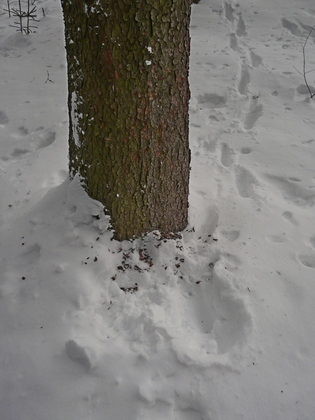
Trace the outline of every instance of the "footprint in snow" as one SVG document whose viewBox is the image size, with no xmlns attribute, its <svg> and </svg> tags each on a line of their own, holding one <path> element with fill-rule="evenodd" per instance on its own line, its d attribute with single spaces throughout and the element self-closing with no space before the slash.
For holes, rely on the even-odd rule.
<svg viewBox="0 0 315 420">
<path fill-rule="evenodd" d="M 230 167 L 231 166 L 233 162 L 231 149 L 229 147 L 226 143 L 223 143 L 221 146 L 221 161 L 222 165 L 226 167 Z"/>
<path fill-rule="evenodd" d="M 259 55 L 252 51 L 250 51 L 250 56 L 251 62 L 253 67 L 255 68 L 262 64 L 262 59 Z"/>
<path fill-rule="evenodd" d="M 241 14 L 240 13 L 238 17 L 236 33 L 238 37 L 240 37 L 246 35 L 246 28 L 245 23 Z"/>
<path fill-rule="evenodd" d="M 229 36 L 229 46 L 232 50 L 237 52 L 238 50 L 239 52 L 239 47 L 236 35 L 235 33 L 231 33 Z"/>
<path fill-rule="evenodd" d="M 208 237 L 213 235 L 218 225 L 219 221 L 219 214 L 218 210 L 216 206 L 212 206 L 208 208 L 208 215 L 203 223 L 199 225 L 197 222 L 195 225 L 196 231 L 200 233 L 198 237 L 203 243 Z"/>
<path fill-rule="evenodd" d="M 12 35 L 11 35 L 0 43 L 0 51 L 4 52 L 13 50 L 26 48 L 32 44 L 31 38 L 26 36 L 23 35 L 25 34 L 17 33 Z"/>
<path fill-rule="evenodd" d="M 24 156 L 26 154 L 30 152 L 30 150 L 25 148 L 16 148 L 11 152 L 11 156 L 14 158 L 20 158 Z"/>
<path fill-rule="evenodd" d="M 310 90 L 313 93 L 315 90 L 314 86 L 311 85 L 310 84 L 308 88 L 305 84 L 300 84 L 296 89 L 298 94 L 303 95 L 310 95 Z"/>
<path fill-rule="evenodd" d="M 252 329 L 253 321 L 251 313 L 244 297 L 239 295 L 233 284 L 228 266 L 234 263 L 229 264 L 222 259 L 214 264 L 213 271 L 208 280 L 203 281 L 195 288 L 193 293 L 187 293 L 186 302 L 179 303 L 186 309 L 182 313 L 182 334 L 173 335 L 172 347 L 179 362 L 187 366 L 193 365 L 203 367 L 209 367 L 214 364 L 226 365 L 229 361 L 228 354 L 245 345 L 248 341 Z"/>
<path fill-rule="evenodd" d="M 225 1 L 224 4 L 224 14 L 226 19 L 230 22 L 231 26 L 234 26 L 236 20 L 236 35 L 239 37 L 246 35 L 246 26 L 243 18 L 240 12 L 235 14 L 235 10 L 230 2 Z"/>
<path fill-rule="evenodd" d="M 251 130 L 255 125 L 257 121 L 262 115 L 263 111 L 263 107 L 262 105 L 257 103 L 257 98 L 252 98 L 249 108 L 249 109 L 245 116 L 243 124 L 245 130 Z"/>
<path fill-rule="evenodd" d="M 241 95 L 245 95 L 246 93 L 246 89 L 250 82 L 250 75 L 248 69 L 246 65 L 243 65 L 241 69 L 241 71 L 239 79 L 237 86 L 238 90 Z"/>
<path fill-rule="evenodd" d="M 231 3 L 225 1 L 224 4 L 224 13 L 226 18 L 229 22 L 233 23 L 235 19 L 234 14 L 234 10 L 232 5 L 231 4 Z"/>
<path fill-rule="evenodd" d="M 235 166 L 235 177 L 236 185 L 239 195 L 244 198 L 249 198 L 254 196 L 255 194 L 255 186 L 258 185 L 258 182 L 254 175 L 248 170 L 242 166 L 238 165 L 239 166 Z"/>
<path fill-rule="evenodd" d="M 305 34 L 299 27 L 296 23 L 292 22 L 285 18 L 284 17 L 281 21 L 283 28 L 284 28 L 290 31 L 291 33 L 292 34 L 299 37 L 305 37 Z"/>
</svg>

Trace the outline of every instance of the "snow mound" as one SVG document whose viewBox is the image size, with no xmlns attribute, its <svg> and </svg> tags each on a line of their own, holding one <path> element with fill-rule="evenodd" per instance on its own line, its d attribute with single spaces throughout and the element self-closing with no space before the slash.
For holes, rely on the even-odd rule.
<svg viewBox="0 0 315 420">
<path fill-rule="evenodd" d="M 75 338 L 67 341 L 65 345 L 66 354 L 68 355 L 70 359 L 82 365 L 87 369 L 91 369 L 95 367 L 98 359 L 96 351 L 88 344 L 82 339 Z"/>
</svg>

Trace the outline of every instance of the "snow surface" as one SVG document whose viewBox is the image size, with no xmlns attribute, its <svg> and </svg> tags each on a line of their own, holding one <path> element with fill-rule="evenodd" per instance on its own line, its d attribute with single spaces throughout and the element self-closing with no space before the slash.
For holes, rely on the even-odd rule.
<svg viewBox="0 0 315 420">
<path fill-rule="evenodd" d="M 76 179 L 70 183 L 67 178 L 67 123 L 66 73 L 61 11 L 59 1 L 38 1 L 38 14 L 44 8 L 36 33 L 27 36 L 16 33 L 6 13 L 0 12 L 1 95 L 0 104 L 0 265 L 0 388 L 0 420 L 267 420 L 313 420 L 315 416 L 315 178 L 315 102 L 310 99 L 302 77 L 302 46 L 315 20 L 315 4 L 309 0 L 248 0 L 242 3 L 203 0 L 192 8 L 191 101 L 190 133 L 192 160 L 189 227 L 181 237 L 166 241 L 153 233 L 132 243 L 112 241 L 108 218 L 102 212 L 102 205 L 88 198 Z M 315 69 L 315 31 L 307 43 L 307 71 Z M 315 85 L 315 74 L 309 72 L 310 86 Z"/>
</svg>

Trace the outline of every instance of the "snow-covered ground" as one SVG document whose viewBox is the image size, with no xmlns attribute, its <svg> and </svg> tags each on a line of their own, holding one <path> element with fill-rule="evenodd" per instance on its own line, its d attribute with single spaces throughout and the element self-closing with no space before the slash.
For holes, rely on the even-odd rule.
<svg viewBox="0 0 315 420">
<path fill-rule="evenodd" d="M 15 20 L 0 11 L 0 388 L 0 420 L 7 420 L 313 420 L 315 416 L 315 100 L 310 98 L 301 73 L 303 69 L 302 45 L 315 21 L 315 6 L 311 0 L 248 0 L 244 2 L 203 0 L 192 8 L 191 101 L 190 132 L 192 161 L 189 227 L 182 236 L 168 242 L 153 233 L 140 240 L 120 243 L 111 240 L 108 219 L 102 214 L 102 206 L 88 198 L 76 179 L 70 183 L 67 178 L 67 118 L 66 73 L 61 10 L 59 1 L 45 0 L 36 3 L 40 20 L 36 34 L 22 35 L 9 25 Z M 315 69 L 315 32 L 311 32 L 306 49 L 306 71 Z M 315 85 L 315 72 L 307 74 L 310 86 Z"/>
</svg>

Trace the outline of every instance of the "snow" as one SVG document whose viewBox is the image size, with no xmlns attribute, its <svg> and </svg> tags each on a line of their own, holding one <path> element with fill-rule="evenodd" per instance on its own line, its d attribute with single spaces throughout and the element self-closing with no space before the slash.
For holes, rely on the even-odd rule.
<svg viewBox="0 0 315 420">
<path fill-rule="evenodd" d="M 65 58 L 61 10 L 58 1 L 44 0 L 38 4 L 38 10 L 44 9 L 36 32 L 26 36 L 15 32 L 7 13 L 1 12 L 0 37 L 1 73 L 0 128 L 0 268 L 0 388 L 0 420 L 157 420 L 314 419 L 315 351 L 315 246 L 314 99 L 310 99 L 302 74 L 303 66 L 302 47 L 315 19 L 315 8 L 309 0 L 249 0 L 243 3 L 203 0 L 192 8 L 190 135 L 192 162 L 190 193 L 190 224 L 181 236 L 168 241 L 155 232 L 137 241 L 113 241 L 108 217 L 103 214 L 101 204 L 90 199 L 82 189 L 78 177 L 70 182 L 67 175 L 68 123 Z M 311 33 L 306 49 L 307 71 L 315 69 L 315 33 Z M 310 86 L 315 86 L 314 72 L 307 73 Z"/>
</svg>

